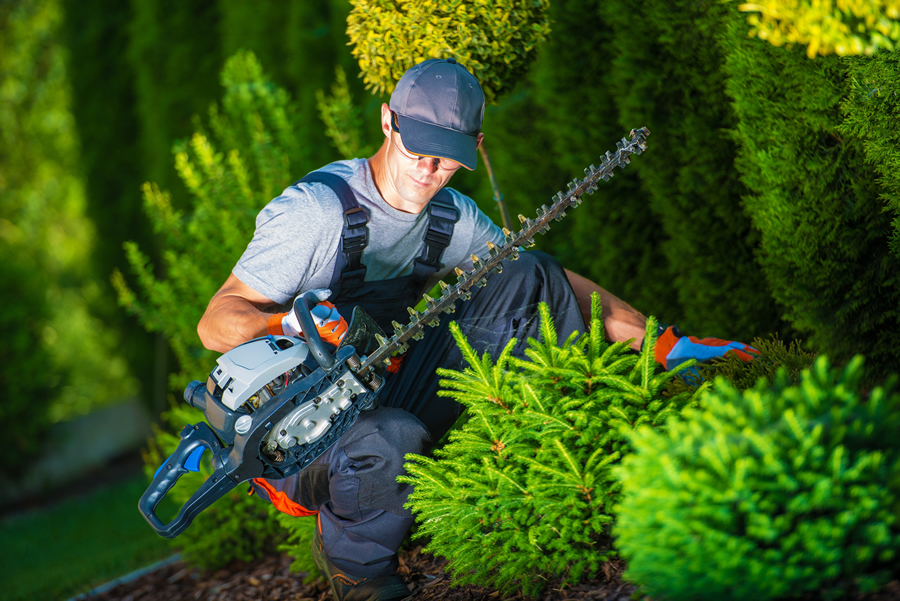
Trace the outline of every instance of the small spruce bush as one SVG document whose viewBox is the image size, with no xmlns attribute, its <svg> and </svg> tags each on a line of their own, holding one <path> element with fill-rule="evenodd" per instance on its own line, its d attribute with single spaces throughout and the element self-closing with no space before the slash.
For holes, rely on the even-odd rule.
<svg viewBox="0 0 900 601">
<path fill-rule="evenodd" d="M 601 564 L 614 555 L 609 534 L 621 485 L 611 469 L 631 448 L 623 431 L 643 425 L 658 429 L 667 416 L 679 414 L 694 398 L 687 393 L 668 398 L 660 394 L 675 373 L 659 372 L 653 357 L 655 319 L 648 320 L 646 344 L 641 355 L 629 351 L 627 342 L 608 343 L 603 337 L 599 296 L 593 295 L 590 334 L 579 337 L 576 332 L 560 346 L 547 306 L 540 306 L 541 340 L 531 340 L 524 360 L 511 357 L 514 339 L 494 361 L 489 355 L 478 356 L 454 323 L 450 328 L 469 365 L 464 371 L 442 370 L 442 394 L 467 406 L 468 422 L 450 434 L 448 444 L 435 452 L 435 459 L 409 454 L 405 482 L 415 485 L 408 506 L 414 511 L 419 525 L 418 536 L 431 537 L 426 550 L 447 558 L 456 584 L 474 583 L 499 588 L 504 594 L 520 590 L 534 596 L 550 582 L 574 583 L 595 575 Z"/>
<path fill-rule="evenodd" d="M 890 570 L 898 565 L 900 546 L 900 436 L 900 397 L 895 376 L 869 393 L 862 387 L 863 359 L 857 355 L 844 370 L 833 368 L 826 357 L 819 357 L 811 368 L 803 372 L 800 383 L 792 386 L 786 373 L 780 371 L 773 384 L 762 380 L 752 389 L 741 392 L 723 380 L 701 396 L 701 409 L 686 410 L 679 420 L 670 420 L 664 430 L 640 428 L 629 437 L 636 450 L 614 471 L 623 484 L 622 502 L 615 508 L 618 518 L 614 531 L 617 547 L 628 563 L 626 577 L 643 586 L 650 595 L 673 599 L 705 599 L 764 600 L 811 592 L 834 598 L 854 589 L 873 590 L 890 578 Z"/>
</svg>

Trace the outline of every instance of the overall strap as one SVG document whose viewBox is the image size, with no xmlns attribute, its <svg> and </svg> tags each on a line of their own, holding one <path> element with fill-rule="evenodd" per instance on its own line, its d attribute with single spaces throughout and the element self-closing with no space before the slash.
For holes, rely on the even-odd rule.
<svg viewBox="0 0 900 601">
<path fill-rule="evenodd" d="M 425 247 L 421 255 L 415 259 L 412 277 L 414 284 L 420 288 L 424 288 L 428 279 L 442 267 L 440 260 L 444 251 L 450 244 L 455 224 L 459 219 L 459 212 L 452 200 L 450 193 L 445 189 L 441 189 L 428 204 L 429 218 L 428 227 L 424 236 Z"/>
<path fill-rule="evenodd" d="M 350 186 L 345 180 L 334 174 L 315 170 L 293 184 L 306 183 L 322 183 L 331 188 L 341 202 L 343 213 L 343 225 L 341 237 L 340 250 L 344 256 L 344 266 L 331 283 L 334 292 L 340 284 L 355 288 L 363 284 L 367 266 L 361 263 L 362 254 L 368 243 L 367 215 L 364 209 L 360 207 Z"/>
</svg>

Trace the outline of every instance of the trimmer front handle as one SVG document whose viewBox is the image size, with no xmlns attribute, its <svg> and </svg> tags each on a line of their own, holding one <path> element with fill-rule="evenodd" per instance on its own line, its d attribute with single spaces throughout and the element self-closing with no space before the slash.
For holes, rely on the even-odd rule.
<svg viewBox="0 0 900 601">
<path fill-rule="evenodd" d="M 218 458 L 222 447 L 219 440 L 211 428 L 204 421 L 194 425 L 188 425 L 181 431 L 181 441 L 176 450 L 158 469 L 152 482 L 139 501 L 139 508 L 143 516 L 157 533 L 167 538 L 174 538 L 186 529 L 197 515 L 237 485 L 235 481 L 227 475 L 221 461 L 213 461 L 217 467 L 213 473 L 183 506 L 176 517 L 169 524 L 163 524 L 155 512 L 158 505 L 181 477 L 189 471 L 199 471 L 199 458 L 207 448 L 213 453 L 214 458 Z"/>
</svg>

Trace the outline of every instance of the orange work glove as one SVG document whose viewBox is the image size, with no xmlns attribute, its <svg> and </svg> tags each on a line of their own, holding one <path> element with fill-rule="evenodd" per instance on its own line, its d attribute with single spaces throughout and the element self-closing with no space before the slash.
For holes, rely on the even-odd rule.
<svg viewBox="0 0 900 601">
<path fill-rule="evenodd" d="M 348 329 L 348 324 L 333 304 L 327 301 L 322 301 L 312 308 L 311 313 L 320 337 L 325 342 L 337 346 L 342 340 Z M 286 313 L 273 314 L 268 323 L 268 333 L 273 335 L 302 336 L 302 329 L 298 319 L 293 310 Z"/>
</svg>

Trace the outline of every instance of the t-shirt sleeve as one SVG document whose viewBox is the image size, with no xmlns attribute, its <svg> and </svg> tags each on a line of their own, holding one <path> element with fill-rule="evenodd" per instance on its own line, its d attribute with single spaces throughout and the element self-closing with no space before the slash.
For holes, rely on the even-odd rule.
<svg viewBox="0 0 900 601">
<path fill-rule="evenodd" d="M 291 187 L 268 204 L 258 215 L 254 236 L 233 270 L 236 277 L 259 293 L 280 304 L 288 302 L 305 289 L 310 281 L 333 264 L 341 234 L 342 214 L 339 202 L 331 190 L 322 184 L 303 184 L 301 188 Z"/>
</svg>

